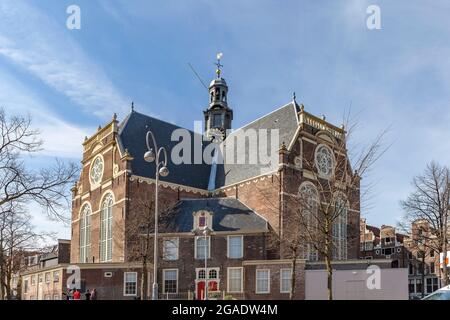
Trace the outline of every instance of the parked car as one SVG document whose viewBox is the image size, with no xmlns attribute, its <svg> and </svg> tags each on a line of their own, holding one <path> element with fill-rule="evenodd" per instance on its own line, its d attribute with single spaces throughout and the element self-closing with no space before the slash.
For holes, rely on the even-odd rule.
<svg viewBox="0 0 450 320">
<path fill-rule="evenodd" d="M 441 288 L 427 296 L 422 299 L 423 300 L 450 300 L 450 285 Z"/>
</svg>

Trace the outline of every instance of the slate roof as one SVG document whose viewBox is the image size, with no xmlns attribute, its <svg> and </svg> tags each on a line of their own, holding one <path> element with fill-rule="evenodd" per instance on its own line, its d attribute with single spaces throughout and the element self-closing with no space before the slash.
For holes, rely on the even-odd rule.
<svg viewBox="0 0 450 320">
<path fill-rule="evenodd" d="M 154 134 L 159 147 L 164 146 L 168 152 L 169 160 L 168 166 L 170 173 L 167 177 L 159 177 L 163 181 L 170 182 L 186 186 L 207 190 L 211 171 L 211 165 L 206 163 L 198 164 L 184 164 L 174 165 L 170 155 L 172 149 L 179 141 L 171 141 L 172 132 L 182 127 L 137 112 L 133 110 L 119 125 L 119 145 L 122 151 L 126 149 L 134 159 L 131 164 L 132 173 L 139 176 L 154 178 L 155 164 L 145 162 L 143 156 L 147 149 L 145 140 L 146 132 L 150 129 Z M 284 142 L 287 146 L 293 137 L 298 126 L 297 114 L 299 110 L 298 104 L 290 103 L 252 122 L 230 134 L 224 143 L 236 137 L 239 133 L 247 129 L 265 129 L 269 131 L 273 129 L 279 129 L 279 146 Z M 277 162 L 271 165 L 251 164 L 246 159 L 246 164 L 218 164 L 215 179 L 215 188 L 219 188 L 270 172 L 278 167 L 278 154 L 276 155 Z M 202 141 L 200 137 L 194 139 L 194 135 L 200 135 L 189 130 L 192 138 L 191 149 L 192 161 L 194 156 L 194 140 Z M 247 148 L 241 148 L 235 152 L 246 152 L 246 158 L 250 152 L 254 155 L 258 151 Z M 202 150 L 210 143 L 203 141 L 201 146 Z M 268 134 L 268 145 L 270 149 L 270 134 Z"/>
<path fill-rule="evenodd" d="M 171 141 L 171 136 L 173 131 L 180 128 L 176 125 L 133 111 L 119 124 L 119 143 L 122 150 L 127 149 L 134 159 L 131 163 L 131 169 L 133 174 L 144 177 L 155 178 L 155 163 L 146 163 L 143 158 L 144 154 L 147 150 L 146 141 L 146 134 L 148 130 L 152 130 L 159 147 L 165 147 L 168 153 L 168 167 L 170 174 L 166 177 L 161 177 L 159 180 L 207 190 L 210 172 L 210 165 L 205 163 L 199 164 L 182 164 L 176 165 L 172 162 L 171 155 L 171 150 L 179 141 Z M 191 154 L 193 160 L 194 151 L 194 135 L 199 135 L 190 131 L 192 139 L 191 148 L 192 146 Z M 201 147 L 204 148 L 209 142 L 203 142 Z"/>
<path fill-rule="evenodd" d="M 252 232 L 264 232 L 268 230 L 267 221 L 235 198 L 204 198 L 200 199 L 188 199 L 180 200 L 165 217 L 166 217 L 162 223 L 164 227 L 164 232 L 168 233 L 185 232 L 191 232 L 193 228 L 193 213 L 200 210 L 205 210 L 213 212 L 213 224 L 212 229 L 215 231 L 243 232 L 241 231 Z"/>
<path fill-rule="evenodd" d="M 235 137 L 244 130 L 250 129 L 254 129 L 258 132 L 259 129 L 267 129 L 268 145 L 270 151 L 270 130 L 279 129 L 279 144 L 277 148 L 276 162 L 271 165 L 253 164 L 246 160 L 246 164 L 227 164 L 225 159 L 223 164 L 217 164 L 216 182 L 215 187 L 218 188 L 239 182 L 243 180 L 264 174 L 273 171 L 278 167 L 278 150 L 283 142 L 288 146 L 294 135 L 298 127 L 298 119 L 297 114 L 300 110 L 297 104 L 290 103 L 248 124 L 229 135 L 224 142 L 225 144 L 231 139 L 235 139 L 235 153 L 244 152 L 247 160 L 248 158 L 248 154 L 253 152 L 256 153 L 259 151 L 248 148 L 238 148 Z M 266 154 L 270 155 L 270 152 Z"/>
</svg>

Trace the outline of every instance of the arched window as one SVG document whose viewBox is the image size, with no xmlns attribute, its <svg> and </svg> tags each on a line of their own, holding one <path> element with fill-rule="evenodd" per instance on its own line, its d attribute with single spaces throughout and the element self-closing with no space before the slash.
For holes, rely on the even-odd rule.
<svg viewBox="0 0 450 320">
<path fill-rule="evenodd" d="M 92 212 L 89 204 L 85 204 L 82 208 L 80 216 L 80 222 L 79 220 L 80 226 L 80 263 L 84 263 L 89 262 L 91 245 L 90 235 L 91 215 Z"/>
<path fill-rule="evenodd" d="M 112 260 L 112 218 L 113 198 L 112 194 L 108 193 L 104 199 L 102 203 L 101 210 L 101 228 L 100 251 L 100 258 L 101 262 L 106 262 Z"/>
<path fill-rule="evenodd" d="M 205 279 L 206 277 L 206 273 L 204 269 L 203 269 L 199 271 L 198 274 L 198 279 Z"/>
<path fill-rule="evenodd" d="M 318 194 L 317 189 L 313 184 L 309 182 L 305 182 L 300 186 L 299 191 L 300 203 L 302 215 L 305 220 L 307 230 L 305 231 L 312 236 L 317 234 L 318 220 Z M 314 239 L 310 239 L 311 241 L 304 246 L 304 258 L 313 261 L 318 261 L 318 252 L 313 246 Z"/>
<path fill-rule="evenodd" d="M 345 198 L 339 195 L 335 202 L 333 228 L 332 227 L 333 247 L 333 259 L 339 260 L 343 260 L 347 258 L 347 219 L 348 211 L 347 202 Z"/>
</svg>

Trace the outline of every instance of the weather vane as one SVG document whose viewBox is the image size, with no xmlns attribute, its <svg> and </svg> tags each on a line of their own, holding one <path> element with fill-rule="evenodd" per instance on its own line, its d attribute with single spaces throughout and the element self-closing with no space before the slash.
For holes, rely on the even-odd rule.
<svg viewBox="0 0 450 320">
<path fill-rule="evenodd" d="M 217 76 L 217 78 L 220 78 L 221 73 L 221 69 L 220 68 L 224 66 L 220 63 L 221 57 L 222 59 L 223 54 L 224 53 L 220 52 L 219 53 L 218 52 L 216 56 L 217 60 L 217 63 L 214 64 L 217 66 L 216 72 Z"/>
</svg>

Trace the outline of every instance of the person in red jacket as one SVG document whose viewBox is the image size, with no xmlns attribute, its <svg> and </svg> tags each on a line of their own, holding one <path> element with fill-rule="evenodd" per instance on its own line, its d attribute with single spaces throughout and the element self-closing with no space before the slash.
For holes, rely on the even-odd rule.
<svg viewBox="0 0 450 320">
<path fill-rule="evenodd" d="M 80 300 L 81 298 L 81 293 L 77 290 L 79 289 L 75 289 L 75 292 L 73 294 L 73 300 Z"/>
</svg>

